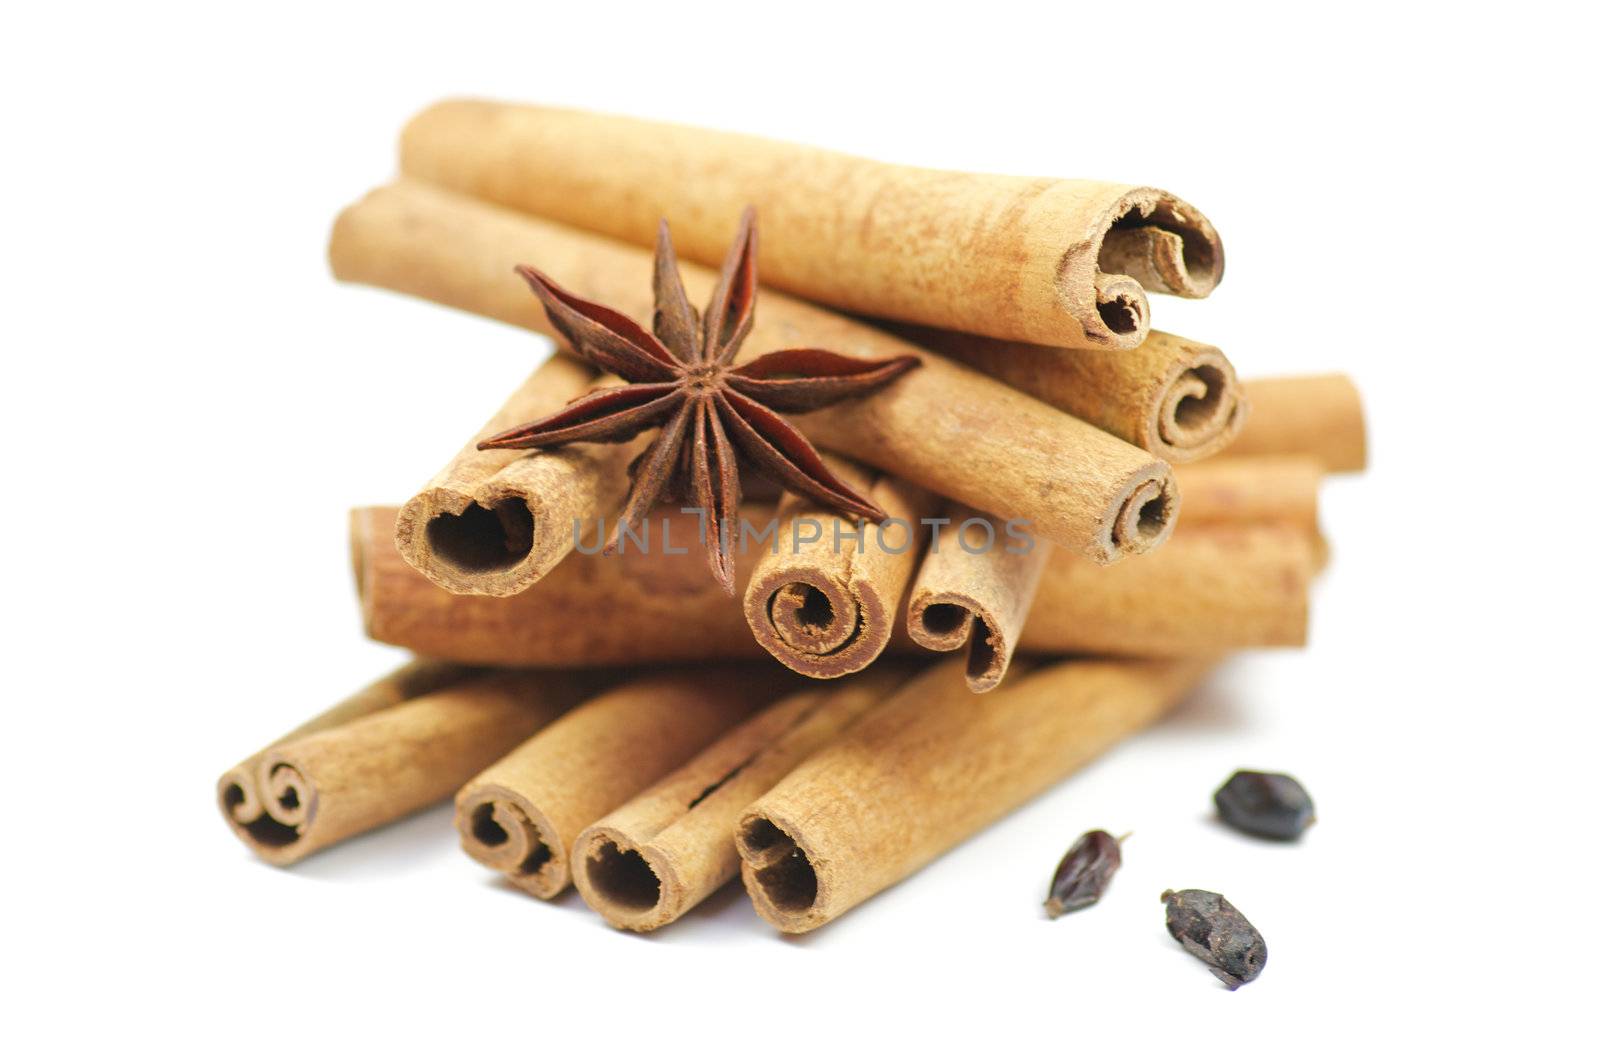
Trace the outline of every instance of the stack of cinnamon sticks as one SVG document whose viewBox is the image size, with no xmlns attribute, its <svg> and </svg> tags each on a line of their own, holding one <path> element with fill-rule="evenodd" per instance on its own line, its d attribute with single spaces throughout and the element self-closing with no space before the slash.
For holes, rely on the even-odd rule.
<svg viewBox="0 0 1600 1063">
<path fill-rule="evenodd" d="M 887 516 L 838 534 L 839 514 L 801 495 L 747 482 L 740 524 L 769 532 L 738 552 L 734 602 L 706 573 L 703 522 L 674 504 L 657 511 L 656 537 L 602 555 L 584 533 L 619 510 L 645 438 L 530 450 L 480 450 L 477 443 L 609 384 L 576 350 L 549 357 L 411 500 L 351 513 L 351 551 L 367 634 L 418 654 L 417 660 L 248 758 L 219 781 L 221 808 L 241 840 L 281 865 L 454 794 L 464 850 L 541 899 L 573 886 L 613 926 L 645 931 L 670 923 L 737 877 L 764 918 L 787 933 L 817 928 L 904 877 L 1171 708 L 1232 650 L 1305 644 L 1310 588 L 1327 555 L 1316 512 L 1321 477 L 1365 466 L 1361 400 L 1345 376 L 1242 381 L 1218 347 L 1152 330 L 1149 292 L 1203 298 L 1223 276 L 1223 249 L 1213 226 L 1192 206 L 1162 190 L 1094 181 L 1026 179 L 923 171 L 748 137 L 536 107 L 457 100 L 423 111 L 402 136 L 401 178 L 349 207 L 336 221 L 329 250 L 333 273 L 564 338 L 513 268 L 528 263 L 580 297 L 652 325 L 652 240 L 669 219 L 691 301 L 705 300 L 725 245 L 749 203 L 761 218 L 760 303 L 742 358 L 800 346 L 877 359 L 913 353 L 921 364 L 878 391 L 794 418 L 829 466 Z"/>
</svg>

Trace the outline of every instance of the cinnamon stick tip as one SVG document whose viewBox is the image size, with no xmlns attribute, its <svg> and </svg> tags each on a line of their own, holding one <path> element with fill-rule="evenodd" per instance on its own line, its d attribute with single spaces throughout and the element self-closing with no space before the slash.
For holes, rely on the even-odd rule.
<svg viewBox="0 0 1600 1063">
<path fill-rule="evenodd" d="M 1147 471 L 1146 476 L 1124 495 L 1110 529 L 1110 549 L 1106 560 L 1115 560 L 1125 555 L 1143 553 L 1163 544 L 1170 535 L 1178 515 L 1180 497 L 1170 469 L 1164 463 L 1158 468 Z"/>
<path fill-rule="evenodd" d="M 793 831 L 766 815 L 758 806 L 744 813 L 735 838 L 742 865 L 742 876 L 758 915 L 784 932 L 797 933 L 812 929 L 826 920 L 823 916 L 824 887 L 801 843 L 797 842 Z"/>
<path fill-rule="evenodd" d="M 656 929 L 673 921 L 682 913 L 681 886 L 671 865 L 631 838 L 607 826 L 597 824 L 585 830 L 575 842 L 572 875 L 574 884 L 587 904 L 615 928 L 639 932 Z"/>
<path fill-rule="evenodd" d="M 1210 294 L 1223 277 L 1225 259 L 1222 243 L 1214 226 L 1198 209 L 1168 192 L 1153 188 L 1134 188 L 1119 199 L 1109 214 L 1109 222 L 1100 237 L 1096 266 L 1105 274 L 1130 276 L 1146 290 L 1192 298 L 1202 298 Z"/>
<path fill-rule="evenodd" d="M 1217 454 L 1234 441 L 1244 427 L 1250 406 L 1231 363 L 1219 348 L 1182 341 L 1183 357 L 1176 361 L 1150 414 L 1152 423 L 1146 427 L 1152 452 L 1171 462 L 1189 462 Z"/>
<path fill-rule="evenodd" d="M 1136 281 L 1128 277 L 1114 277 L 1103 275 L 1097 279 L 1095 290 L 1095 319 L 1084 321 L 1083 326 L 1087 338 L 1097 341 L 1098 345 L 1114 349 L 1131 349 L 1143 343 L 1150 331 L 1150 315 L 1147 297 Z"/>
<path fill-rule="evenodd" d="M 454 593 L 505 596 L 518 593 L 543 575 L 544 559 L 538 532 L 541 525 L 530 498 L 515 492 L 480 499 L 448 488 L 436 488 L 414 497 L 402 509 L 396 523 L 396 544 L 403 559 L 431 581 Z"/>
<path fill-rule="evenodd" d="M 907 612 L 907 629 L 912 640 L 922 647 L 938 652 L 948 652 L 967 648 L 966 684 L 973 693 L 986 693 L 999 685 L 1009 667 L 1012 651 L 992 614 L 977 599 L 961 594 L 938 595 L 925 593 L 913 600 Z"/>
<path fill-rule="evenodd" d="M 310 852 L 302 843 L 311 825 L 317 800 L 315 788 L 299 768 L 286 762 L 270 761 L 260 764 L 254 759 L 230 770 L 218 780 L 216 788 L 218 803 L 226 821 L 237 837 L 259 857 L 280 867 L 291 864 Z"/>
<path fill-rule="evenodd" d="M 758 565 L 744 596 L 744 613 L 757 642 L 787 668 L 814 679 L 835 679 L 860 671 L 875 661 L 887 644 L 893 620 L 888 607 L 870 583 L 853 584 L 841 579 L 839 574 L 814 564 Z"/>
<path fill-rule="evenodd" d="M 457 795 L 455 823 L 463 850 L 476 861 L 507 876 L 515 884 L 542 899 L 550 899 L 562 891 L 570 880 L 566 853 L 557 832 L 538 809 L 507 788 L 498 785 L 468 786 Z"/>
</svg>

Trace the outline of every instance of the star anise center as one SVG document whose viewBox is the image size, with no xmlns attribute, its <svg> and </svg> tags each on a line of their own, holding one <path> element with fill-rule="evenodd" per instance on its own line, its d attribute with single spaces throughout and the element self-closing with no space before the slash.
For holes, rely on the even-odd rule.
<svg viewBox="0 0 1600 1063">
<path fill-rule="evenodd" d="M 703 394 L 712 392 L 723 386 L 727 372 L 725 368 L 719 365 L 700 363 L 684 367 L 680 370 L 683 386 L 694 393 Z"/>
</svg>

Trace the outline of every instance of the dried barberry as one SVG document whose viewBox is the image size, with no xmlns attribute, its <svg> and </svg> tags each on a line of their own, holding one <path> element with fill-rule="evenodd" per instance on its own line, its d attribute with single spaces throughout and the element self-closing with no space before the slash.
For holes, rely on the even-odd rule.
<svg viewBox="0 0 1600 1063">
<path fill-rule="evenodd" d="M 1092 830 L 1081 836 L 1067 852 L 1057 867 L 1047 899 L 1044 904 L 1047 915 L 1052 919 L 1093 905 L 1102 897 L 1112 877 L 1120 866 L 1120 840 L 1101 830 Z"/>
<path fill-rule="evenodd" d="M 1231 990 L 1256 979 L 1267 960 L 1267 950 L 1263 937 L 1244 916 L 1220 894 L 1202 890 L 1165 891 L 1160 898 L 1166 905 L 1166 924 L 1170 935 L 1208 966 L 1212 973 Z"/>
<path fill-rule="evenodd" d="M 1241 770 L 1237 772 L 1213 795 L 1217 810 L 1223 820 L 1237 829 L 1256 836 L 1278 840 L 1296 840 L 1314 821 L 1314 807 L 1310 796 L 1298 781 L 1285 774 Z"/>
</svg>

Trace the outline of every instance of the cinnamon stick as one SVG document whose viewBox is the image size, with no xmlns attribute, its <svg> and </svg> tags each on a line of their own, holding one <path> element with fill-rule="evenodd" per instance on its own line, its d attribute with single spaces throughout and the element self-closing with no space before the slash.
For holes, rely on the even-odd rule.
<svg viewBox="0 0 1600 1063">
<path fill-rule="evenodd" d="M 765 656 L 740 611 L 708 580 L 695 547 L 687 555 L 637 554 L 607 558 L 576 553 L 528 592 L 509 598 L 455 596 L 434 586 L 401 561 L 386 528 L 395 510 L 371 509 L 353 513 L 354 549 L 363 616 L 369 637 L 421 653 L 478 664 L 574 666 L 718 659 L 758 659 Z M 1288 526 L 1186 527 L 1159 551 L 1107 570 L 1058 549 L 1046 565 L 1016 651 L 1050 654 L 1093 652 L 1135 656 L 1179 656 L 1253 646 L 1303 645 L 1316 547 L 1305 531 Z M 888 653 L 918 652 L 901 629 L 891 636 Z M 695 535 L 691 517 L 672 517 L 687 542 Z M 752 565 L 739 565 L 740 580 L 747 579 Z M 767 519 L 752 511 L 752 524 Z"/>
<path fill-rule="evenodd" d="M 907 609 L 907 633 L 919 645 L 942 653 L 967 648 L 966 682 L 973 692 L 986 692 L 999 684 L 1006 672 L 1052 552 L 1051 543 L 1031 540 L 1014 542 L 1001 538 L 1000 521 L 957 505 L 951 508 L 918 569 Z"/>
<path fill-rule="evenodd" d="M 1081 350 L 1019 343 L 942 330 L 902 326 L 894 330 L 925 347 L 958 360 L 1174 464 L 1191 462 L 1220 452 L 1235 440 L 1246 422 L 1248 405 L 1233 365 L 1217 347 L 1153 330 L 1138 347 L 1127 351 Z"/>
<path fill-rule="evenodd" d="M 709 265 L 718 261 L 740 211 L 750 202 L 760 210 L 765 238 L 761 267 L 774 286 L 856 312 L 1038 343 L 1123 350 L 1138 346 L 1150 327 L 1146 289 L 1194 297 L 1206 296 L 1223 275 L 1223 247 L 1208 219 L 1184 201 L 1158 189 L 1106 182 L 953 173 L 886 164 L 803 146 L 637 119 L 470 100 L 452 100 L 430 107 L 407 124 L 401 143 L 402 172 L 487 200 L 648 246 L 660 217 L 671 218 L 680 254 Z"/>
<path fill-rule="evenodd" d="M 473 675 L 471 670 L 429 662 L 412 665 L 367 688 L 276 741 L 224 774 L 218 782 L 219 805 L 235 834 L 260 857 L 282 867 L 350 837 L 388 823 L 448 796 L 465 780 L 546 724 L 597 686 L 600 678 L 576 673 L 517 671 Z"/>
<path fill-rule="evenodd" d="M 511 598 L 455 594 L 430 583 L 401 557 L 395 543 L 396 510 L 368 507 L 351 513 L 351 552 L 365 632 L 374 640 L 457 661 L 569 667 L 666 663 L 720 658 L 759 659 L 765 656 L 741 614 L 708 576 L 696 518 L 668 508 L 651 516 L 655 548 L 647 553 L 629 548 L 609 557 L 600 555 L 596 533 L 543 580 Z M 756 557 L 754 545 L 738 557 L 736 589 L 742 594 Z M 758 529 L 772 519 L 772 508 L 747 503 L 741 515 Z"/>
<path fill-rule="evenodd" d="M 580 831 L 663 776 L 755 710 L 794 688 L 799 680 L 780 668 L 765 665 L 704 667 L 653 674 L 615 688 L 587 702 L 506 755 L 462 787 L 456 797 L 456 824 L 464 850 L 478 862 L 503 873 L 512 883 L 543 899 L 553 898 L 571 883 L 569 857 Z"/>
<path fill-rule="evenodd" d="M 651 931 L 676 920 L 738 874 L 739 862 L 733 834 L 741 811 L 815 751 L 826 745 L 908 679 L 912 670 L 904 663 L 884 662 L 856 677 L 791 694 L 734 728 L 676 770 L 582 832 L 575 843 L 572 870 L 575 885 L 586 902 L 616 928 Z"/>
<path fill-rule="evenodd" d="M 787 347 L 814 346 L 866 359 L 920 352 L 924 364 L 872 395 L 795 418 L 813 442 L 1004 519 L 1029 519 L 1035 534 L 1103 563 L 1154 548 L 1164 540 L 1179 504 L 1168 465 L 1143 451 L 974 370 L 915 348 L 876 329 L 793 299 L 763 292 L 755 324 L 740 357 Z M 652 316 L 652 263 L 645 251 L 413 183 L 378 190 L 344 212 L 334 230 L 329 256 L 340 279 L 378 284 L 537 330 L 551 330 L 539 304 L 510 273 L 513 264 L 530 261 L 574 292 L 648 323 Z M 691 301 L 702 301 L 715 282 L 711 271 L 684 265 L 683 278 Z M 470 284 L 463 277 L 492 276 L 503 269 L 505 280 Z"/>
<path fill-rule="evenodd" d="M 1047 565 L 1019 641 L 1019 652 L 1051 653 L 1072 652 L 1122 656 L 1181 657 L 1211 654 L 1240 647 L 1304 646 L 1307 637 L 1311 583 L 1321 563 L 1318 539 L 1305 529 L 1287 525 L 1214 524 L 1182 527 L 1162 550 L 1111 569 L 1103 569 L 1058 551 Z"/>
<path fill-rule="evenodd" d="M 1213 523 L 1258 524 L 1271 523 L 1289 524 L 1313 535 L 1318 531 L 1318 492 L 1325 470 L 1319 459 L 1303 454 L 1265 455 L 1240 457 L 1226 456 L 1185 467 L 1177 471 L 1184 496 L 1184 528 Z"/>
<path fill-rule="evenodd" d="M 596 374 L 570 358 L 554 357 L 534 372 L 448 465 L 402 508 L 396 528 L 397 543 L 407 562 L 442 587 L 459 594 L 513 595 L 545 576 L 574 546 L 574 520 L 588 520 L 619 505 L 626 489 L 626 464 L 638 447 L 579 445 L 548 451 L 477 450 L 477 441 L 558 409 L 596 384 Z"/>
<path fill-rule="evenodd" d="M 814 678 L 835 678 L 858 671 L 874 661 L 888 644 L 926 537 L 921 519 L 931 503 L 928 493 L 890 476 L 876 475 L 860 466 L 839 461 L 839 471 L 852 483 L 870 485 L 865 493 L 891 517 L 888 523 L 849 524 L 835 512 L 799 496 L 785 493 L 778 510 L 774 549 L 759 556 L 742 599 L 745 616 L 757 642 L 777 659 L 795 671 Z"/>
<path fill-rule="evenodd" d="M 904 878 L 1163 714 L 1205 676 L 1209 664 L 1190 660 L 1160 662 L 1083 660 L 1033 669 L 1021 662 L 1013 667 L 1019 674 L 1002 689 L 980 697 L 966 688 L 961 661 L 943 663 L 917 678 L 750 806 L 741 817 L 736 838 L 745 883 L 758 914 L 781 930 L 795 934 L 815 929 Z"/>
<path fill-rule="evenodd" d="M 1315 457 L 1331 472 L 1354 472 L 1366 468 L 1366 427 L 1360 394 L 1351 378 L 1343 374 L 1253 379 L 1244 385 L 1252 409 L 1248 424 L 1226 451 L 1228 457 L 1268 454 L 1300 454 Z"/>
</svg>

